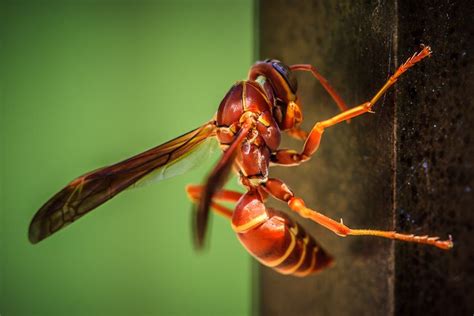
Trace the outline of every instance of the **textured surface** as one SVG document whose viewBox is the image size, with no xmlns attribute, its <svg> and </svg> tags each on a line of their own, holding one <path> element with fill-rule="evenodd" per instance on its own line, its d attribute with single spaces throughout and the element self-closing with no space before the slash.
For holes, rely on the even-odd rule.
<svg viewBox="0 0 474 316">
<path fill-rule="evenodd" d="M 312 63 L 330 81 L 350 106 L 364 102 L 383 84 L 391 67 L 392 34 L 390 24 L 380 22 L 393 20 L 393 6 L 372 7 L 373 21 L 362 18 L 368 9 L 351 1 L 325 5 L 305 2 L 295 6 L 289 3 L 268 4 L 263 0 L 261 11 L 261 57 L 276 57 L 287 63 Z M 318 209 L 335 219 L 343 217 L 346 224 L 355 227 L 391 227 L 392 189 L 392 143 L 393 105 L 390 98 L 385 98 L 374 110 L 378 113 L 354 119 L 351 124 L 341 124 L 327 130 L 322 140 L 320 149 L 311 161 L 296 168 L 274 168 L 272 174 L 286 180 L 295 193 L 305 199 L 308 206 Z M 262 311 L 264 315 L 287 314 L 309 315 L 320 314 L 386 314 L 390 312 L 392 296 L 391 292 L 392 246 L 389 241 L 364 238 L 350 238 L 342 239 L 331 232 L 307 221 L 298 219 L 322 244 L 336 259 L 336 265 L 316 276 L 302 279 L 281 276 L 267 269 L 262 269 Z M 299 76 L 299 93 L 302 98 L 306 130 L 318 120 L 322 120 L 338 113 L 337 107 L 311 75 L 302 72 Z M 300 148 L 302 143 L 290 142 L 291 146 Z"/>
<path fill-rule="evenodd" d="M 471 315 L 474 311 L 474 182 L 474 118 L 472 97 L 474 92 L 474 50 L 472 18 L 474 14 L 474 5 L 473 1 L 438 2 L 435 7 L 427 1 L 410 4 L 400 2 L 399 15 L 399 51 L 418 44 L 421 39 L 432 46 L 435 54 L 423 67 L 423 72 L 417 72 L 400 82 L 397 98 L 399 153 L 399 162 L 397 170 L 397 226 L 401 229 L 418 233 L 435 232 L 443 235 L 452 234 L 455 242 L 455 248 L 448 254 L 440 254 L 434 249 L 396 244 L 396 274 L 395 291 L 397 315 L 418 314 Z"/>
<path fill-rule="evenodd" d="M 466 111 L 471 108 L 472 72 L 472 43 L 467 42 L 474 32 L 468 22 L 472 5 L 442 5 L 435 8 L 419 3 L 414 8 L 391 1 L 372 2 L 337 1 L 327 3 L 262 0 L 260 4 L 260 58 L 277 58 L 287 63 L 313 63 L 351 106 L 364 102 L 373 95 L 400 63 L 416 50 L 421 42 L 431 44 L 435 56 L 418 65 L 401 78 L 399 84 L 386 95 L 375 108 L 375 114 L 354 119 L 351 124 L 341 124 L 326 131 L 319 151 L 311 161 L 297 168 L 274 168 L 271 174 L 286 180 L 295 193 L 306 199 L 308 205 L 336 219 L 342 217 L 345 224 L 355 228 L 393 229 L 420 234 L 438 234 L 442 237 L 453 234 L 457 246 L 450 253 L 426 246 L 412 245 L 365 237 L 350 237 L 343 239 L 312 223 L 298 219 L 336 258 L 336 266 L 316 276 L 303 279 L 282 276 L 266 268 L 261 268 L 260 312 L 264 315 L 344 315 L 355 314 L 372 315 L 437 314 L 444 310 L 453 314 L 470 313 L 474 310 L 472 267 L 473 252 L 467 246 L 472 243 L 473 211 L 472 175 L 473 157 L 472 146 L 473 114 Z M 306 130 L 316 122 L 337 113 L 337 108 L 310 74 L 299 74 L 299 91 L 302 96 Z M 301 144 L 290 140 L 287 145 L 299 149 Z M 287 209 L 283 204 L 274 204 L 281 209 Z"/>
</svg>

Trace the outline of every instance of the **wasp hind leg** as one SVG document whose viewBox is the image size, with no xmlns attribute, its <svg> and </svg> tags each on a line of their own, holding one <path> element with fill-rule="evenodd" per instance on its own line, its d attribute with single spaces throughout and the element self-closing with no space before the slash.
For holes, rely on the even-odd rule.
<svg viewBox="0 0 474 316">
<path fill-rule="evenodd" d="M 219 203 L 216 202 L 216 200 L 220 201 L 233 202 L 237 202 L 243 194 L 236 191 L 224 190 L 220 190 L 214 194 L 211 203 L 211 209 L 216 213 L 230 220 L 232 217 L 233 211 Z M 197 204 L 199 203 L 203 189 L 204 185 L 186 185 L 186 191 L 188 196 L 191 201 Z"/>
<path fill-rule="evenodd" d="M 288 200 L 288 204 L 292 210 L 296 212 L 303 217 L 310 219 L 332 231 L 341 237 L 345 237 L 349 235 L 358 236 L 373 236 L 416 243 L 431 245 L 446 250 L 453 248 L 453 242 L 450 235 L 448 240 L 439 240 L 439 237 L 431 237 L 427 235 L 420 236 L 412 234 L 402 234 L 395 231 L 387 231 L 367 229 L 352 229 L 343 224 L 342 220 L 338 222 L 328 217 L 321 213 L 306 207 L 302 199 L 294 197 Z"/>
<path fill-rule="evenodd" d="M 446 250 L 453 248 L 453 242 L 450 236 L 448 240 L 439 240 L 439 237 L 431 237 L 427 235 L 423 236 L 419 236 L 411 234 L 402 234 L 395 231 L 386 231 L 367 229 L 352 229 L 343 224 L 342 220 L 338 222 L 330 218 L 319 212 L 306 207 L 304 201 L 301 199 L 296 197 L 284 182 L 278 179 L 269 179 L 265 185 L 265 190 L 275 198 L 288 203 L 290 208 L 301 216 L 309 219 L 330 230 L 341 237 L 345 237 L 349 235 L 358 236 L 373 236 L 416 243 L 431 245 Z"/>
</svg>

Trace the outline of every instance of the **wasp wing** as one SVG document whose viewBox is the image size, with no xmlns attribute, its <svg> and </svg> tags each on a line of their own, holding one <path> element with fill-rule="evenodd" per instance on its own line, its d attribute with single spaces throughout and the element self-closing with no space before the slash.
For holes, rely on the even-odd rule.
<svg viewBox="0 0 474 316">
<path fill-rule="evenodd" d="M 29 228 L 29 241 L 34 244 L 42 240 L 81 217 L 127 188 L 139 182 L 144 181 L 149 178 L 154 178 L 161 180 L 178 174 L 189 168 L 190 164 L 185 162 L 185 158 L 205 144 L 209 144 L 210 137 L 215 135 L 216 126 L 212 121 L 194 130 L 165 143 L 116 164 L 98 169 L 83 175 L 75 179 L 55 195 L 40 208 L 31 221 Z"/>
<path fill-rule="evenodd" d="M 222 189 L 228 177 L 230 172 L 239 148 L 246 139 L 251 126 L 243 126 L 228 149 L 225 152 L 212 171 L 209 175 L 204 186 L 202 195 L 196 212 L 194 218 L 194 236 L 195 244 L 198 249 L 203 247 L 204 243 L 205 233 L 206 232 L 212 198 L 216 192 Z"/>
</svg>

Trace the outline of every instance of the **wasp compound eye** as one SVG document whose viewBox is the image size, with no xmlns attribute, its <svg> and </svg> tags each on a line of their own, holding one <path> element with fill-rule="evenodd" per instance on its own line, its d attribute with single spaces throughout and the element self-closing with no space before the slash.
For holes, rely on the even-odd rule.
<svg viewBox="0 0 474 316">
<path fill-rule="evenodd" d="M 290 69 L 284 64 L 278 61 L 273 61 L 272 64 L 273 68 L 277 70 L 280 75 L 284 78 L 293 93 L 296 93 L 297 89 L 297 83 L 296 79 Z"/>
</svg>

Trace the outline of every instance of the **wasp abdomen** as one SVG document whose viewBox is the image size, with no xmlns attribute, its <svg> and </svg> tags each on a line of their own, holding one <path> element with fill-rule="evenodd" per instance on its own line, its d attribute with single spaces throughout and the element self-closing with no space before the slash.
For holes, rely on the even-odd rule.
<svg viewBox="0 0 474 316">
<path fill-rule="evenodd" d="M 328 266 L 332 261 L 332 257 L 325 252 L 314 239 L 305 232 L 303 228 L 294 222 L 287 216 L 283 213 L 273 209 L 267 209 L 256 194 L 248 193 L 241 198 L 233 215 L 232 225 L 244 247 L 258 260 L 263 264 L 270 267 L 283 274 L 292 274 L 298 276 L 304 276 L 318 271 Z"/>
</svg>

